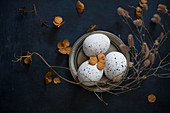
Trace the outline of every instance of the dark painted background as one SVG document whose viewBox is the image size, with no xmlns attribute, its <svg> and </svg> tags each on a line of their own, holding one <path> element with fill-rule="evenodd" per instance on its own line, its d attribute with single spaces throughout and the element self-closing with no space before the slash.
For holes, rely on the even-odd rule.
<svg viewBox="0 0 170 113">
<path fill-rule="evenodd" d="M 68 112 L 79 113 L 147 113 L 166 113 L 170 112 L 170 79 L 161 79 L 152 77 L 144 81 L 141 88 L 118 96 L 108 94 L 104 94 L 104 100 L 108 102 L 108 107 L 104 104 L 92 93 L 83 89 L 83 88 L 62 81 L 61 85 L 54 85 L 53 83 L 49 85 L 44 85 L 44 80 L 42 76 L 49 70 L 40 59 L 34 56 L 32 65 L 30 67 L 26 66 L 22 63 L 14 63 L 10 61 L 14 58 L 14 54 L 19 55 L 24 55 L 28 51 L 34 52 L 34 51 L 39 53 L 52 65 L 68 66 L 68 55 L 63 55 L 57 52 L 57 43 L 66 39 L 70 40 L 71 46 L 81 36 L 86 33 L 87 30 L 91 25 L 96 24 L 100 30 L 105 30 L 120 36 L 123 41 L 127 44 L 127 36 L 130 32 L 128 26 L 123 23 L 117 13 L 116 9 L 120 6 L 130 11 L 132 16 L 134 13 L 134 9 L 129 8 L 127 4 L 137 6 L 139 0 L 81 0 L 85 4 L 85 8 L 84 14 L 79 15 L 75 9 L 76 0 L 34 0 L 1 0 L 0 7 L 0 75 L 0 113 L 64 113 Z M 150 19 L 156 11 L 158 3 L 162 3 L 167 5 L 170 10 L 170 4 L 169 0 L 148 0 L 149 11 L 145 15 L 147 25 L 151 25 L 149 28 L 153 37 L 157 37 L 161 30 L 158 25 L 154 25 L 150 23 Z M 52 26 L 51 28 L 47 28 L 40 23 L 34 13 L 29 13 L 23 18 L 17 15 L 17 9 L 25 5 L 27 9 L 32 9 L 32 4 L 35 3 L 37 8 L 38 13 L 43 19 L 48 20 Z M 55 16 L 63 16 L 65 23 L 60 29 L 56 29 L 52 24 L 52 21 Z M 170 50 L 170 41 L 168 40 L 161 49 L 162 56 L 165 56 Z M 152 93 L 155 94 L 157 98 L 156 103 L 149 103 L 147 100 L 147 96 Z M 163 23 L 166 23 L 166 29 L 170 24 L 170 18 L 166 15 L 161 14 Z M 63 70 L 56 70 L 65 77 L 72 80 L 70 72 Z"/>
</svg>

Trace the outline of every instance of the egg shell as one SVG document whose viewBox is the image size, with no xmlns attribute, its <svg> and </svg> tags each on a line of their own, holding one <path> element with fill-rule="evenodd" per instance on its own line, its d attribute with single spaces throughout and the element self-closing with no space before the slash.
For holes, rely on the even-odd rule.
<svg viewBox="0 0 170 113">
<path fill-rule="evenodd" d="M 119 75 L 123 73 L 126 69 L 127 65 L 127 61 L 125 57 L 122 53 L 118 52 L 110 52 L 110 53 L 106 55 L 105 61 L 106 61 L 104 69 L 104 72 L 107 78 L 112 80 L 114 77 Z"/>
<path fill-rule="evenodd" d="M 107 36 L 103 34 L 97 33 L 98 34 L 93 34 L 88 36 L 84 41 L 83 44 L 83 50 L 86 56 L 90 56 L 88 57 L 98 55 L 100 53 L 104 53 L 109 49 L 110 45 L 110 40 Z"/>
<path fill-rule="evenodd" d="M 97 81 L 95 82 L 100 81 L 100 79 L 101 79 L 103 74 L 103 70 L 98 70 L 97 68 L 97 64 L 95 65 L 91 65 L 90 66 L 89 61 L 84 61 L 86 62 L 83 62 L 80 66 L 78 70 L 78 80 L 83 84 L 87 86 L 93 86 L 94 84 L 95 83 L 90 81 Z M 86 81 L 88 82 L 85 82 Z"/>
</svg>

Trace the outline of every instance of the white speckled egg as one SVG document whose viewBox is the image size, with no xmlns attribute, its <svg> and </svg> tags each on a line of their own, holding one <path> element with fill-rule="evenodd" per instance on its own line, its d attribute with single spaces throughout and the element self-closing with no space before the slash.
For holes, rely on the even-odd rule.
<svg viewBox="0 0 170 113">
<path fill-rule="evenodd" d="M 90 56 L 94 56 L 99 54 L 100 53 L 104 53 L 109 49 L 110 45 L 110 40 L 107 36 L 103 34 L 97 33 L 98 34 L 93 34 L 89 36 L 84 40 L 83 45 L 83 50 L 85 54 L 85 55 Z"/>
<path fill-rule="evenodd" d="M 125 57 L 122 53 L 118 52 L 110 52 L 110 53 L 106 55 L 105 59 L 106 63 L 105 62 L 104 72 L 107 78 L 111 79 L 112 80 L 115 76 L 119 75 L 123 72 L 124 72 L 127 66 L 127 61 Z"/>
<path fill-rule="evenodd" d="M 85 62 L 81 64 L 78 70 L 78 80 L 83 84 L 87 86 L 93 86 L 94 84 L 94 82 L 89 82 L 92 81 L 96 81 L 96 82 L 100 80 L 101 79 L 103 74 L 103 70 L 98 70 L 97 68 L 97 64 L 95 65 L 91 65 L 90 66 L 89 61 L 85 61 Z M 88 82 L 85 82 L 86 81 Z"/>
</svg>

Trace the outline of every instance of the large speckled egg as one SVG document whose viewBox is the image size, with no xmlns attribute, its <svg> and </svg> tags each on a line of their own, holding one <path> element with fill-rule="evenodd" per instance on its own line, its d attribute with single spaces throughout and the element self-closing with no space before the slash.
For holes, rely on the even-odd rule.
<svg viewBox="0 0 170 113">
<path fill-rule="evenodd" d="M 126 69 L 127 65 L 127 61 L 125 57 L 122 53 L 118 52 L 110 52 L 110 53 L 106 55 L 105 59 L 106 63 L 105 62 L 104 72 L 107 78 L 112 80 L 115 76 L 122 74 Z"/>
<path fill-rule="evenodd" d="M 94 56 L 99 54 L 100 53 L 104 53 L 109 49 L 110 45 L 110 40 L 107 36 L 103 34 L 97 33 L 98 34 L 93 34 L 89 36 L 84 40 L 83 45 L 83 50 L 85 54 L 85 55 L 90 56 Z"/>
<path fill-rule="evenodd" d="M 96 82 L 101 80 L 99 79 L 101 79 L 103 74 L 103 70 L 101 70 L 97 69 L 97 64 L 95 65 L 91 65 L 90 66 L 89 61 L 85 61 L 85 62 L 81 64 L 78 70 L 78 80 L 83 84 L 87 86 L 93 86 L 94 84 L 94 80 Z"/>
</svg>

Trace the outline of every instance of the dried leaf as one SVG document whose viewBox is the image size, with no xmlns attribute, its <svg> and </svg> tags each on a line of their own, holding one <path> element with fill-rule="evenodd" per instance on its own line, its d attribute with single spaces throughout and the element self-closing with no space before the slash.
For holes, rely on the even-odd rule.
<svg viewBox="0 0 170 113">
<path fill-rule="evenodd" d="M 83 13 L 83 12 L 85 8 L 83 3 L 78 0 L 76 6 L 77 12 L 79 13 Z"/>
<path fill-rule="evenodd" d="M 148 3 L 148 0 L 140 0 L 142 4 L 143 3 L 144 4 Z"/>
<path fill-rule="evenodd" d="M 63 19 L 62 17 L 58 16 L 57 15 L 54 19 L 53 24 L 59 28 L 60 26 L 64 24 Z"/>
<path fill-rule="evenodd" d="M 142 10 L 140 7 L 137 7 L 136 10 L 136 12 L 140 12 L 141 14 Z"/>
<path fill-rule="evenodd" d="M 154 103 L 156 100 L 156 96 L 154 94 L 150 94 L 148 97 L 148 101 L 151 103 Z"/>
<path fill-rule="evenodd" d="M 45 78 L 45 84 L 48 84 L 52 82 L 52 76 L 51 78 L 52 72 L 50 71 L 48 72 L 47 72 L 44 78 Z"/>
<path fill-rule="evenodd" d="M 63 54 L 67 54 L 66 48 L 59 48 L 59 50 L 58 51 Z"/>
<path fill-rule="evenodd" d="M 139 5 L 141 7 L 143 7 L 143 4 L 140 0 Z"/>
<path fill-rule="evenodd" d="M 89 64 L 94 65 L 98 62 L 98 60 L 96 56 L 90 56 L 89 63 Z"/>
<path fill-rule="evenodd" d="M 87 33 L 90 32 L 92 32 L 98 29 L 99 28 L 95 25 L 94 25 L 88 29 Z"/>
<path fill-rule="evenodd" d="M 64 48 L 64 46 L 63 42 L 59 42 L 57 45 L 58 48 Z"/>
<path fill-rule="evenodd" d="M 142 14 L 140 12 L 136 12 L 135 14 L 135 18 L 140 19 L 138 18 L 142 18 Z"/>
<path fill-rule="evenodd" d="M 64 47 L 68 47 L 70 44 L 70 43 L 67 39 L 63 41 L 63 43 Z"/>
<path fill-rule="evenodd" d="M 100 62 L 97 63 L 97 68 L 100 70 L 104 69 L 104 64 Z"/>
<path fill-rule="evenodd" d="M 105 57 L 106 56 L 102 53 L 98 54 L 97 58 L 98 56 L 98 59 L 104 59 Z"/>
<path fill-rule="evenodd" d="M 30 52 L 27 52 L 27 56 L 29 56 L 25 58 L 24 61 L 25 64 L 30 65 L 32 63 L 32 59 L 31 54 Z"/>
<path fill-rule="evenodd" d="M 69 55 L 71 51 L 72 47 L 70 46 L 66 48 L 66 54 L 68 54 Z"/>
<path fill-rule="evenodd" d="M 61 81 L 59 77 L 55 77 L 53 80 L 54 84 L 62 83 L 61 82 Z"/>
</svg>

